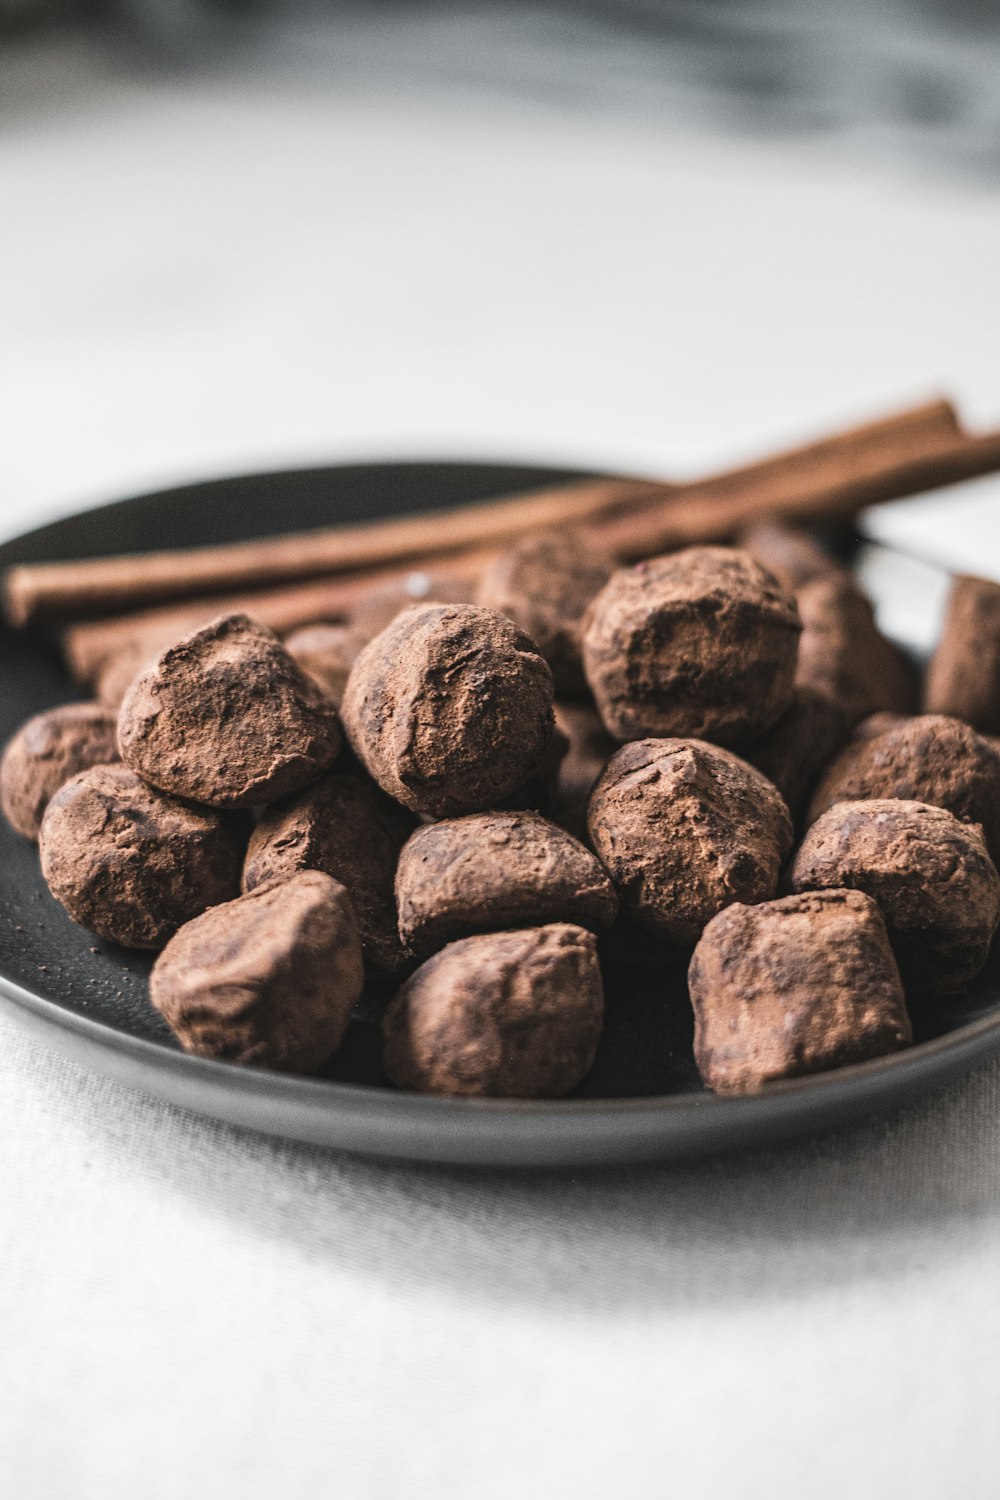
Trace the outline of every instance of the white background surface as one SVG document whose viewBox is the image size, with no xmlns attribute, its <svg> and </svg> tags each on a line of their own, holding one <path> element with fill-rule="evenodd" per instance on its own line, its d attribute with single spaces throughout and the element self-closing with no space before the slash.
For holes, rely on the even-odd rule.
<svg viewBox="0 0 1000 1500">
<path fill-rule="evenodd" d="M 1000 1069 L 992 1067 L 901 1115 L 786 1150 L 677 1170 L 523 1179 L 379 1166 L 271 1143 L 165 1108 L 78 1070 L 0 1020 L 0 1482 L 11 1497 L 160 1497 L 635 1496 L 995 1496 L 999 1463 Z M 97 500 L 206 473 L 347 456 L 519 456 L 689 472 L 946 389 L 979 421 L 1000 420 L 1000 200 L 985 189 L 896 176 L 773 143 L 749 144 L 511 103 L 299 87 L 282 78 L 94 83 L 70 69 L 55 101 L 8 110 L 0 140 L 0 501 L 6 533 Z M 970 543 L 983 555 L 999 534 L 986 524 Z"/>
</svg>

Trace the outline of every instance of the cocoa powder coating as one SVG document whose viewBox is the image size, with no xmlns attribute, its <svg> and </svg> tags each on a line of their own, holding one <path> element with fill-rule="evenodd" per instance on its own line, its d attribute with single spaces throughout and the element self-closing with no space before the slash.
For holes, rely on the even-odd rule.
<svg viewBox="0 0 1000 1500">
<path fill-rule="evenodd" d="M 858 890 L 825 890 L 796 895 L 754 906 L 735 904 L 709 922 L 692 956 L 688 979 L 695 1020 L 695 1057 L 702 1079 L 715 1093 L 750 1094 L 777 1080 L 831 1069 L 890 1053 L 911 1044 L 912 1034 L 902 987 L 881 913 L 873 900 Z"/>
<path fill-rule="evenodd" d="M 916 709 L 916 681 L 914 672 L 900 650 L 879 631 L 871 603 L 848 575 L 835 574 L 816 578 L 798 590 L 796 597 L 803 627 L 796 674 L 796 685 L 822 692 L 841 706 L 850 727 L 879 710 L 908 715 Z"/>
<path fill-rule="evenodd" d="M 575 925 L 554 925 L 475 936 L 453 942 L 417 969 L 395 997 L 384 1016 L 385 1066 L 390 1079 L 402 1088 L 437 1094 L 497 1097 L 546 1098 L 564 1095 L 584 1078 L 592 1063 L 603 1023 L 603 991 L 594 935 Z"/>
<path fill-rule="evenodd" d="M 789 812 L 776 789 L 758 770 L 722 748 L 695 740 L 646 739 L 623 746 L 612 758 L 590 796 L 588 826 L 592 847 L 612 878 L 623 904 L 642 926 L 681 945 L 695 943 L 706 923 L 723 908 L 735 902 L 763 902 L 776 894 L 780 869 L 792 845 L 793 831 Z"/>
<path fill-rule="evenodd" d="M 43 818 L 39 838 L 42 872 L 50 890 L 75 922 L 126 948 L 146 949 L 161 947 L 181 925 L 217 903 L 228 900 L 238 892 L 242 847 L 233 829 L 211 810 L 193 808 L 152 788 L 126 766 L 110 765 L 90 768 L 70 779 L 53 796 Z"/>
<path fill-rule="evenodd" d="M 123 761 L 158 789 L 210 806 L 243 807 L 272 800 L 314 781 L 334 762 L 342 743 L 335 707 L 295 662 L 273 632 L 242 615 L 224 616 L 171 646 L 133 682 L 122 703 L 119 718 L 119 745 Z"/>
<path fill-rule="evenodd" d="M 925 712 L 947 715 L 962 719 L 984 734 L 1000 735 L 1000 583 L 969 576 L 957 576 L 953 580 L 940 641 L 929 665 L 924 690 Z"/>
<path fill-rule="evenodd" d="M 24 838 L 36 841 L 44 812 L 52 796 L 73 775 L 92 766 L 119 762 L 116 717 L 97 703 L 83 702 L 64 705 L 35 715 L 22 726 L 7 744 L 0 762 L 0 805 L 9 823 Z"/>
<path fill-rule="evenodd" d="M 584 627 L 584 665 L 597 707 L 609 732 L 622 742 L 652 736 L 701 738 L 736 748 L 748 745 L 775 722 L 791 700 L 800 625 L 793 598 L 746 553 L 723 547 L 692 547 L 617 571 L 591 605 Z"/>
<path fill-rule="evenodd" d="M 796 854 L 788 879 L 791 891 L 843 888 L 860 890 L 876 901 L 885 919 L 896 960 L 908 992 L 947 995 L 961 993 L 984 967 L 1000 915 L 1000 877 L 988 854 L 980 827 L 959 821 L 946 809 L 912 801 L 878 799 L 836 804 L 813 825 Z"/>
<path fill-rule="evenodd" d="M 354 664 L 342 704 L 343 723 L 353 750 L 385 792 L 415 811 L 439 818 L 492 808 L 520 789 L 550 748 L 554 730 L 551 672 L 528 637 L 502 615 L 471 605 L 435 605 L 409 608 L 368 645 Z"/>
<path fill-rule="evenodd" d="M 171 1026 L 186 1051 L 239 1064 L 302 1073 L 315 1072 L 340 1045 L 363 984 L 361 945 L 350 900 L 344 887 L 320 871 L 304 871 L 213 908 L 183 927 L 165 948 L 153 968 L 150 983 L 151 1001 Z"/>
<path fill-rule="evenodd" d="M 364 775 L 330 773 L 302 792 L 269 808 L 251 835 L 243 873 L 243 888 L 247 893 L 268 882 L 307 869 L 320 870 L 341 883 L 350 895 L 366 959 L 378 968 L 396 973 L 408 960 L 398 934 L 394 881 L 399 853 L 418 822 L 412 814 L 393 801 Z"/>
<path fill-rule="evenodd" d="M 483 571 L 475 602 L 506 615 L 532 639 L 551 668 L 556 691 L 573 696 L 587 693 L 582 661 L 582 623 L 590 603 L 612 575 L 615 561 L 572 530 L 534 532 L 520 539 Z"/>
<path fill-rule="evenodd" d="M 458 938 L 477 933 L 558 922 L 573 923 L 599 932 L 611 926 L 619 908 L 609 877 L 591 852 L 562 828 L 531 812 L 494 812 L 429 824 L 416 830 L 402 850 L 395 878 L 401 940 L 418 956 L 424 956 Z"/>
<path fill-rule="evenodd" d="M 851 741 L 829 767 L 815 791 L 807 816 L 811 824 L 837 802 L 892 798 L 926 803 L 947 809 L 961 821 L 981 825 L 994 863 L 1000 853 L 1000 756 L 995 748 L 966 724 L 944 716 L 926 715 L 901 720 L 879 734 Z"/>
<path fill-rule="evenodd" d="M 340 703 L 350 670 L 364 642 L 351 628 L 345 625 L 318 623 L 294 631 L 283 639 L 285 648 L 306 674 L 335 705 Z"/>
</svg>

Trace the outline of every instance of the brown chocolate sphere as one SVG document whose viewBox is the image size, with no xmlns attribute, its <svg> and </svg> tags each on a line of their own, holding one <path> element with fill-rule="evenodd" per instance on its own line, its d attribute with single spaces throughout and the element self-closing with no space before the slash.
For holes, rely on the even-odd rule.
<svg viewBox="0 0 1000 1500">
<path fill-rule="evenodd" d="M 340 1045 L 364 981 L 361 946 L 350 900 L 344 887 L 320 871 L 304 871 L 212 908 L 180 929 L 158 958 L 150 979 L 150 997 L 187 1051 L 205 1057 L 276 1070 L 309 1073 L 319 1068 Z"/>
<path fill-rule="evenodd" d="M 806 688 L 797 688 L 790 704 L 776 724 L 745 752 L 745 758 L 765 775 L 777 787 L 794 818 L 798 819 L 805 809 L 809 795 L 819 775 L 842 746 L 847 736 L 847 724 L 842 708 L 825 695 Z"/>
<path fill-rule="evenodd" d="M 334 704 L 340 703 L 350 670 L 364 643 L 351 628 L 345 625 L 318 623 L 298 629 L 284 638 L 284 647 L 303 670 Z"/>
<path fill-rule="evenodd" d="M 971 576 L 956 576 L 953 581 L 941 637 L 928 669 L 924 691 L 925 712 L 949 715 L 962 719 L 984 734 L 1000 735 L 1000 583 Z"/>
<path fill-rule="evenodd" d="M 1000 852 L 1000 756 L 992 745 L 963 722 L 942 716 L 927 715 L 904 719 L 880 734 L 851 741 L 832 763 L 818 785 L 809 808 L 808 821 L 812 823 L 837 802 L 893 798 L 945 807 L 961 821 L 981 824 L 994 863 Z"/>
<path fill-rule="evenodd" d="M 764 901 L 775 895 L 781 866 L 793 843 L 791 817 L 777 790 L 759 771 L 729 752 L 701 741 L 646 739 L 623 746 L 611 759 L 591 794 L 588 817 L 591 844 L 618 889 L 621 900 L 640 925 L 679 944 L 694 944 L 708 920 L 730 903 Z"/>
<path fill-rule="evenodd" d="M 433 823 L 416 830 L 401 852 L 396 875 L 400 938 L 416 955 L 424 956 L 454 940 L 474 933 L 567 921 L 599 932 L 612 925 L 619 905 L 609 878 L 593 854 L 566 831 L 537 814 L 528 812 L 493 812 Z"/>
<path fill-rule="evenodd" d="M 825 694 L 840 705 L 850 727 L 879 710 L 907 715 L 916 708 L 916 676 L 901 651 L 878 630 L 872 605 L 849 576 L 836 574 L 814 579 L 797 591 L 796 597 L 803 627 L 795 683 Z"/>
<path fill-rule="evenodd" d="M 269 881 L 307 869 L 317 869 L 339 881 L 350 894 L 366 959 L 378 968 L 396 973 L 408 960 L 398 935 L 394 881 L 399 853 L 418 821 L 363 775 L 331 773 L 302 792 L 267 809 L 251 836 L 243 872 L 243 889 L 248 892 Z"/>
<path fill-rule="evenodd" d="M 889 1053 L 908 1045 L 912 1039 L 901 982 L 877 904 L 860 891 L 826 890 L 796 895 L 754 906 L 732 905 L 709 922 L 693 954 L 689 970 L 689 991 L 695 1014 L 695 1056 L 703 1081 L 715 1092 L 748 1095 L 777 1080 L 832 1069 Z"/>
<path fill-rule="evenodd" d="M 980 827 L 961 822 L 943 808 L 913 801 L 879 799 L 836 804 L 811 827 L 796 855 L 788 876 L 792 892 L 832 888 L 859 889 L 876 901 L 885 918 L 893 950 L 908 992 L 949 995 L 964 991 L 984 966 L 1000 915 L 1000 877 L 987 851 Z"/>
<path fill-rule="evenodd" d="M 331 765 L 340 750 L 341 738 L 335 707 L 295 662 L 272 631 L 242 615 L 224 616 L 171 646 L 135 680 L 123 700 L 119 717 L 119 744 L 123 761 L 158 789 L 210 806 L 243 807 L 270 801 L 314 781 Z"/>
<path fill-rule="evenodd" d="M 650 736 L 695 737 L 736 748 L 748 745 L 775 722 L 791 701 L 800 626 L 793 598 L 745 553 L 722 547 L 694 547 L 618 570 L 593 602 L 584 627 L 584 665 L 601 716 L 609 732 L 622 742 Z"/>
<path fill-rule="evenodd" d="M 582 664 L 582 622 L 590 603 L 614 572 L 614 560 L 591 545 L 579 532 L 564 530 L 531 533 L 519 539 L 483 571 L 476 597 L 477 604 L 499 611 L 520 627 L 535 643 L 552 670 L 556 691 L 571 695 L 586 693 L 587 687 Z"/>
<path fill-rule="evenodd" d="M 75 922 L 124 947 L 142 949 L 161 947 L 182 924 L 216 903 L 226 901 L 238 892 L 242 848 L 233 830 L 211 810 L 193 808 L 153 789 L 124 765 L 90 767 L 69 780 L 53 796 L 43 818 L 39 838 L 42 872 L 51 891 Z"/>
<path fill-rule="evenodd" d="M 26 722 L 7 744 L 0 766 L 0 805 L 10 825 L 27 840 L 37 840 L 43 814 L 52 796 L 73 775 L 92 766 L 115 763 L 119 760 L 116 717 L 99 704 L 83 702 L 68 704 L 37 714 Z"/>
<path fill-rule="evenodd" d="M 470 605 L 429 606 L 407 609 L 364 649 L 352 670 L 342 704 L 343 722 L 353 750 L 369 772 L 388 794 L 414 811 L 438 817 L 489 809 L 520 789 L 550 748 L 554 728 L 551 672 L 528 638 L 501 614 Z"/>
<path fill-rule="evenodd" d="M 575 925 L 556 924 L 471 937 L 452 943 L 419 967 L 403 986 L 387 1010 L 383 1024 L 386 1072 L 399 1087 L 428 1093 L 498 1097 L 544 1098 L 562 1096 L 582 1080 L 592 1064 L 603 1022 L 603 991 L 594 935 Z"/>
</svg>

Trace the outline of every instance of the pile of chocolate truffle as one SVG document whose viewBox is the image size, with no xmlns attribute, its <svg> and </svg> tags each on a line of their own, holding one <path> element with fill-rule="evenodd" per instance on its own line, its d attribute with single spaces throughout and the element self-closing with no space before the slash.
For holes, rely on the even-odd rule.
<svg viewBox="0 0 1000 1500">
<path fill-rule="evenodd" d="M 911 1043 L 907 996 L 946 1005 L 984 966 L 1000 914 L 1000 756 L 989 734 L 1000 729 L 995 686 L 985 690 L 974 660 L 996 586 L 960 579 L 927 684 L 877 628 L 872 608 L 849 574 L 803 534 L 768 524 L 742 536 L 739 547 L 692 547 L 620 569 L 575 534 L 529 534 L 487 567 L 470 599 L 427 576 L 372 594 L 347 622 L 320 622 L 285 639 L 238 613 L 213 620 L 101 692 L 120 704 L 76 703 L 37 715 L 9 743 L 0 770 L 1 805 L 16 831 L 38 841 L 47 886 L 73 919 L 116 945 L 160 951 L 151 973 L 150 999 L 191 1053 L 300 1073 L 319 1070 L 338 1048 L 365 985 L 384 996 L 385 1072 L 401 1088 L 457 1095 L 557 1097 L 575 1088 L 590 1069 L 603 1027 L 603 933 L 632 924 L 689 958 L 697 1067 L 710 1089 L 733 1094 L 888 1053 Z"/>
</svg>

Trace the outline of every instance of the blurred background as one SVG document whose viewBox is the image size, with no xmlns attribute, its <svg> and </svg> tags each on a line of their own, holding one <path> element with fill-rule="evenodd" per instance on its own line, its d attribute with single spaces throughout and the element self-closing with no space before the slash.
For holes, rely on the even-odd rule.
<svg viewBox="0 0 1000 1500">
<path fill-rule="evenodd" d="M 480 455 L 690 473 L 945 390 L 974 423 L 1000 420 L 996 343 L 1000 320 L 1000 19 L 992 0 L 557 0 L 541 5 L 322 0 L 0 0 L 0 395 L 5 419 L 0 474 L 8 530 L 97 500 L 206 474 L 351 457 Z"/>
</svg>

